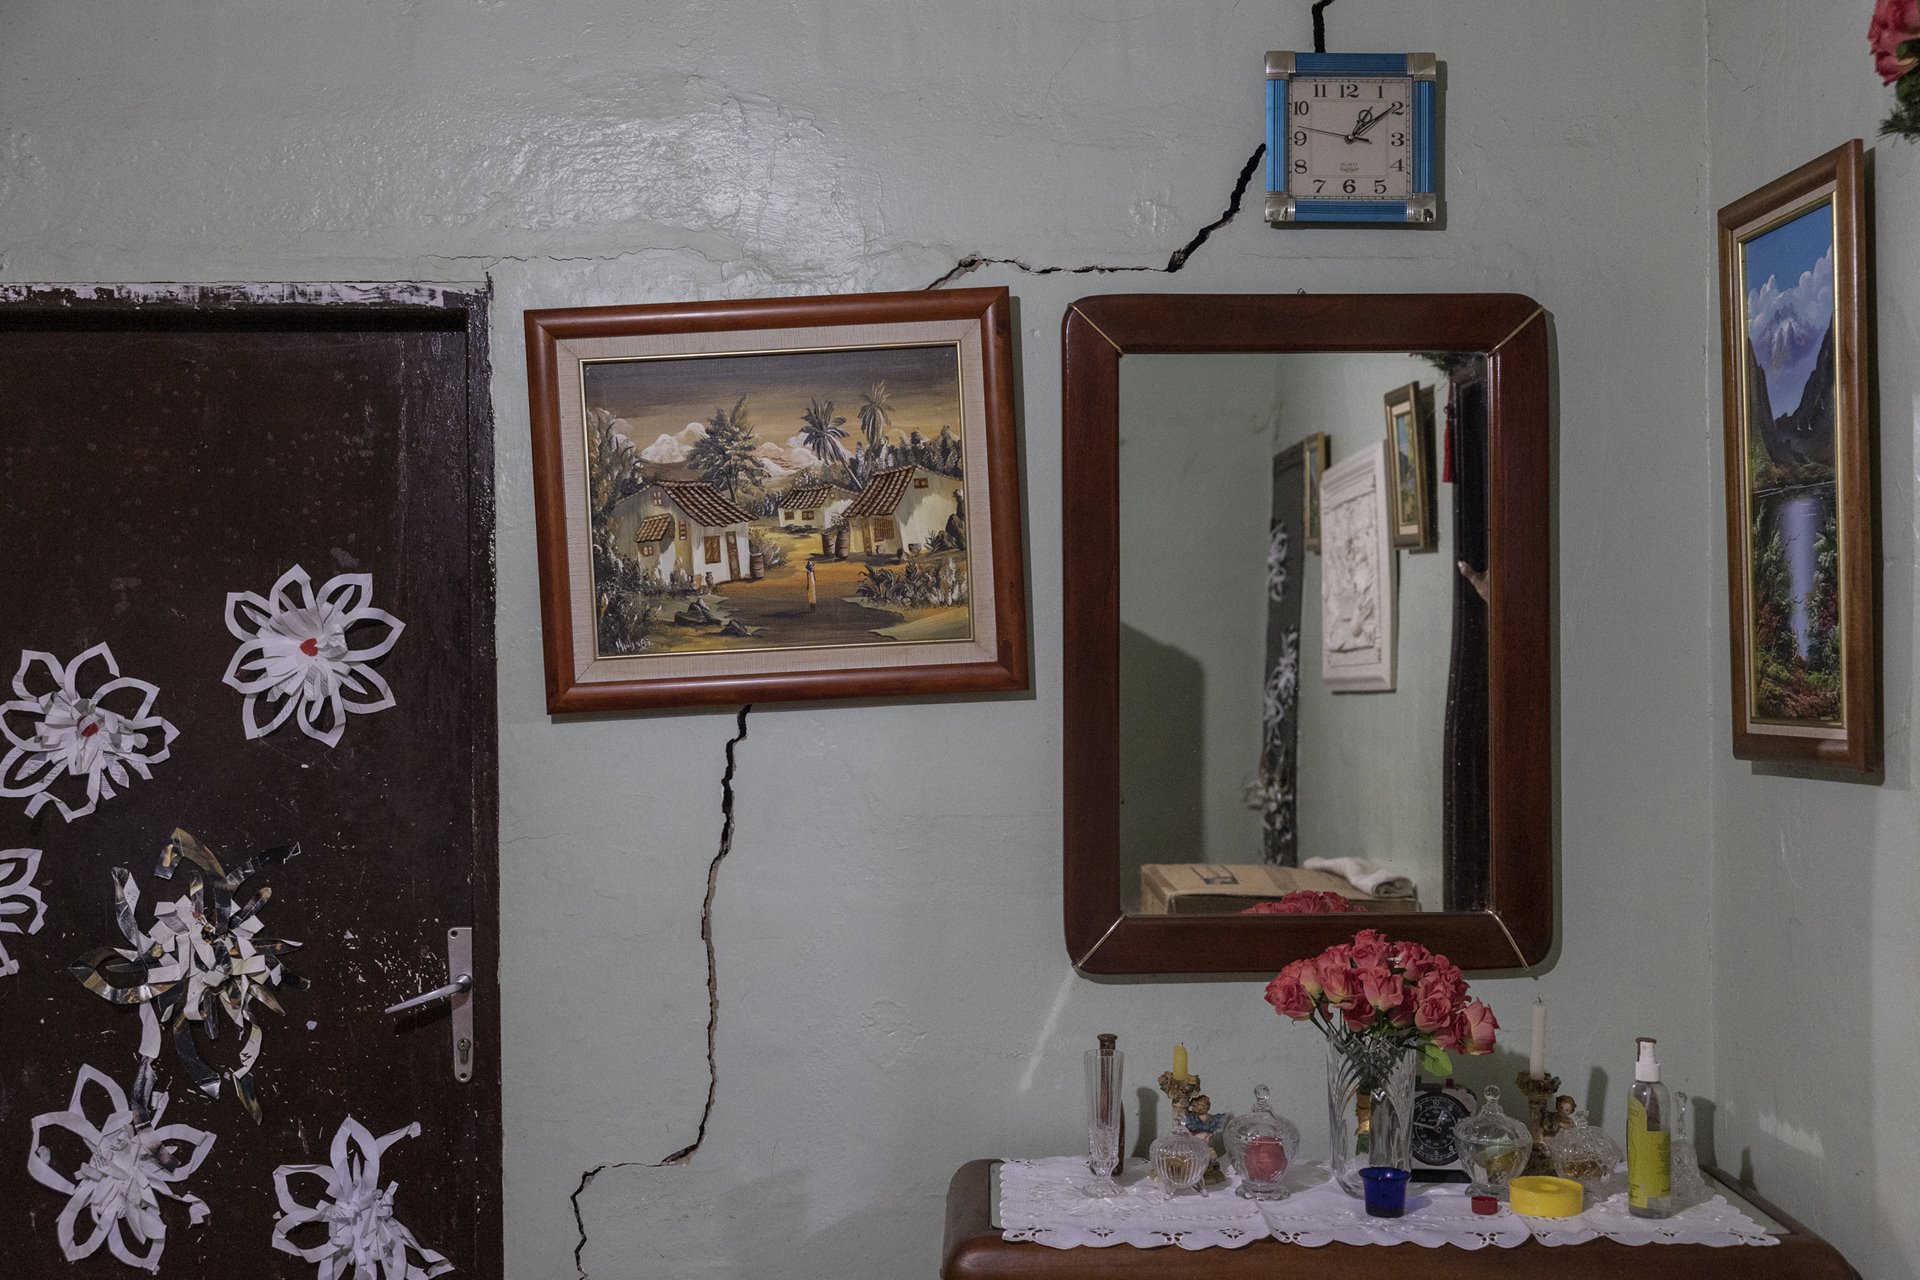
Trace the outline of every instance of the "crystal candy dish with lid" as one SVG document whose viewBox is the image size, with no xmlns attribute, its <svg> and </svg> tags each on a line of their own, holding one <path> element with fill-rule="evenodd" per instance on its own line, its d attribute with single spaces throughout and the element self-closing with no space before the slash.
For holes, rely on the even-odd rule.
<svg viewBox="0 0 1920 1280">
<path fill-rule="evenodd" d="M 1613 1175 L 1622 1158 L 1620 1146 L 1603 1131 L 1592 1126 L 1584 1108 L 1574 1111 L 1572 1126 L 1554 1137 L 1548 1144 L 1556 1172 L 1560 1177 L 1579 1182 L 1591 1193 L 1596 1193 Z"/>
<path fill-rule="evenodd" d="M 1254 1107 L 1228 1124 L 1224 1133 L 1224 1142 L 1233 1168 L 1241 1175 L 1240 1196 L 1255 1199 L 1284 1199 L 1288 1194 L 1283 1181 L 1300 1141 L 1300 1131 L 1291 1121 L 1273 1111 L 1270 1104 L 1270 1089 L 1265 1085 L 1256 1086 Z"/>
<path fill-rule="evenodd" d="M 1504 1192 L 1510 1179 L 1524 1172 L 1532 1147 L 1532 1137 L 1523 1123 L 1505 1114 L 1499 1103 L 1500 1092 L 1497 1086 L 1488 1086 L 1480 1110 L 1457 1125 L 1454 1135 L 1456 1153 L 1470 1178 L 1473 1193 L 1498 1195 Z"/>
</svg>

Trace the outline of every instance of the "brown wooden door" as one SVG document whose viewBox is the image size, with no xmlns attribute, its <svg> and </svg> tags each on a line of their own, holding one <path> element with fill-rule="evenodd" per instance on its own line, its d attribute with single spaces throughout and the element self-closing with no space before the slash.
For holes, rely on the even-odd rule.
<svg viewBox="0 0 1920 1280">
<path fill-rule="evenodd" d="M 175 1186 L 204 1202 L 209 1216 L 195 1225 L 190 1205 L 163 1198 L 160 1276 L 313 1277 L 321 1264 L 275 1249 L 278 1168 L 329 1163 L 333 1139 L 350 1115 L 376 1137 L 418 1123 L 420 1132 L 383 1150 L 378 1182 L 397 1184 L 391 1217 L 467 1277 L 501 1274 L 494 682 L 491 569 L 491 428 L 486 403 L 484 297 L 395 289 L 352 305 L 262 304 L 239 292 L 188 291 L 135 308 L 124 295 L 90 299 L 31 292 L 0 305 L 0 681 L 33 649 L 68 660 L 105 642 L 123 674 L 159 687 L 151 711 L 178 730 L 166 757 L 70 822 L 50 803 L 29 819 L 24 798 L 0 796 L 0 847 L 43 850 L 36 885 L 48 907 L 40 932 L 0 934 L 19 971 L 0 980 L 0 1273 L 20 1278 L 139 1275 L 104 1245 L 77 1264 L 63 1259 L 58 1223 L 71 1198 L 28 1173 L 33 1117 L 65 1110 L 82 1066 L 92 1066 L 132 1094 L 140 1064 L 142 1016 L 86 987 L 69 968 L 95 948 L 127 946 L 114 919 L 115 867 L 139 887 L 138 927 L 154 926 L 154 906 L 186 894 L 193 866 L 155 873 L 174 829 L 190 831 L 230 870 L 254 852 L 298 841 L 298 857 L 266 860 L 233 894 L 235 906 L 270 887 L 254 938 L 298 941 L 283 961 L 299 979 L 265 989 L 284 1015 L 254 1001 L 249 1013 L 263 1033 L 251 1079 L 261 1111 L 256 1124 L 226 1077 L 205 1097 L 168 1032 L 155 1064 L 170 1101 L 162 1120 L 215 1135 L 206 1158 Z M 392 650 L 369 664 L 392 688 L 391 709 L 351 715 L 331 748 L 290 721 L 252 741 L 243 732 L 243 696 L 222 681 L 240 643 L 225 623 L 228 592 L 265 593 L 296 563 L 319 585 L 341 573 L 372 574 L 372 603 L 405 623 Z M 475 926 L 473 1079 L 455 1080 L 445 1005 L 396 1020 L 381 1008 L 446 981 L 446 931 Z M 193 1029 L 188 1042 L 216 1073 L 235 1070 L 244 1040 L 213 999 L 207 1005 L 218 1039 Z M 89 1149 L 55 1125 L 42 1131 L 52 1168 L 70 1175 Z M 288 1188 L 307 1207 L 326 1195 L 324 1180 L 298 1174 Z M 292 1238 L 304 1248 L 325 1242 L 325 1229 L 310 1225 Z M 108 1110 L 95 1090 L 88 1116 L 97 1125 Z M 187 1160 L 179 1141 L 160 1162 Z"/>
</svg>

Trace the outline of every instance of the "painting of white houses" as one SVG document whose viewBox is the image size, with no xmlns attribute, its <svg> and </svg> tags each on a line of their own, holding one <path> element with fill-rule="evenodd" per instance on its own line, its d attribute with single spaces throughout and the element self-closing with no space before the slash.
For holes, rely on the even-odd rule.
<svg viewBox="0 0 1920 1280">
<path fill-rule="evenodd" d="M 647 570 L 664 582 L 676 571 L 685 571 L 703 584 L 710 578 L 715 585 L 751 577 L 752 558 L 748 528 L 753 517 L 706 483 L 660 481 L 616 505 L 608 523 L 616 547 L 623 547 Z"/>
<path fill-rule="evenodd" d="M 845 511 L 853 552 L 882 555 L 917 554 L 937 546 L 942 539 L 955 542 L 963 507 L 962 486 L 957 478 L 938 475 L 921 466 L 913 465 L 879 471 Z"/>
<path fill-rule="evenodd" d="M 972 638 L 974 625 L 966 498 L 967 457 L 958 342 L 586 361 L 582 364 L 586 503 L 591 544 L 597 656 L 621 659 L 739 649 L 937 643 Z"/>
<path fill-rule="evenodd" d="M 832 484 L 817 483 L 797 485 L 778 498 L 778 519 L 783 526 L 820 530 L 832 528 L 858 495 Z"/>
</svg>

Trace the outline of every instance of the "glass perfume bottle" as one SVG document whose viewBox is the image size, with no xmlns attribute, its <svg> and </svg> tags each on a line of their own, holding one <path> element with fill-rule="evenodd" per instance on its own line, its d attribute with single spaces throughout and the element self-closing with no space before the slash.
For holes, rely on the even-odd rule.
<svg viewBox="0 0 1920 1280">
<path fill-rule="evenodd" d="M 1087 1087 L 1089 1164 L 1094 1177 L 1080 1188 L 1086 1196 L 1101 1199 L 1117 1196 L 1121 1189 L 1114 1176 L 1123 1161 L 1122 1138 L 1123 1121 L 1122 1078 L 1123 1055 L 1113 1048 L 1111 1037 L 1102 1036 L 1099 1048 L 1086 1051 L 1084 1061 Z"/>
<path fill-rule="evenodd" d="M 1289 1194 L 1284 1185 L 1285 1176 L 1300 1142 L 1300 1131 L 1291 1121 L 1271 1110 L 1269 1087 L 1261 1085 L 1254 1090 L 1255 1100 L 1253 1108 L 1232 1121 L 1224 1130 L 1224 1140 L 1232 1167 L 1240 1174 L 1242 1181 L 1237 1194 L 1251 1199 L 1283 1199 Z"/>
<path fill-rule="evenodd" d="M 1596 1201 L 1601 1188 L 1612 1178 L 1622 1156 L 1619 1146 L 1610 1136 L 1590 1124 L 1588 1114 L 1583 1108 L 1575 1111 L 1571 1127 L 1550 1140 L 1549 1147 L 1557 1175 L 1581 1183 Z"/>
<path fill-rule="evenodd" d="M 1480 1110 L 1458 1124 L 1454 1132 L 1455 1151 L 1471 1181 L 1473 1194 L 1501 1195 L 1510 1179 L 1523 1173 L 1532 1149 L 1532 1139 L 1525 1124 L 1505 1114 L 1499 1103 L 1500 1093 L 1498 1086 L 1487 1086 Z"/>
</svg>

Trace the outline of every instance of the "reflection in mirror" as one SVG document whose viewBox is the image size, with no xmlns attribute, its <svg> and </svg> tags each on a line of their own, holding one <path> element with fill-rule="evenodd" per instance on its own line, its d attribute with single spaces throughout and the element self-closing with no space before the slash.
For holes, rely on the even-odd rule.
<svg viewBox="0 0 1920 1280">
<path fill-rule="evenodd" d="M 1486 602 L 1457 564 L 1484 571 L 1487 498 L 1484 470 L 1484 400 L 1473 385 L 1478 359 L 1403 353 L 1137 354 L 1119 364 L 1119 900 L 1128 915 L 1237 913 L 1301 887 L 1335 892 L 1371 912 L 1473 908 L 1486 879 Z M 1448 426 L 1449 371 L 1463 366 L 1461 411 Z M 1353 873 L 1355 858 L 1390 880 L 1314 869 L 1324 858 Z M 1333 467 L 1334 491 L 1321 509 L 1322 464 Z"/>
</svg>

